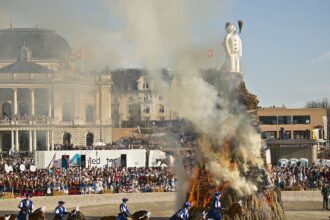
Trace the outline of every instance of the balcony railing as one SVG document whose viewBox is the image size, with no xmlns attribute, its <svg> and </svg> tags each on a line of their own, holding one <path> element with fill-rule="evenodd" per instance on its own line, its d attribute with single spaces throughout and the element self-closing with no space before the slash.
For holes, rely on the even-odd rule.
<svg viewBox="0 0 330 220">
<path fill-rule="evenodd" d="M 51 118 L 47 116 L 39 116 L 35 115 L 31 116 L 22 116 L 16 115 L 14 116 L 4 116 L 0 117 L 0 125 L 25 125 L 44 124 L 52 124 L 53 122 L 52 118 Z"/>
</svg>

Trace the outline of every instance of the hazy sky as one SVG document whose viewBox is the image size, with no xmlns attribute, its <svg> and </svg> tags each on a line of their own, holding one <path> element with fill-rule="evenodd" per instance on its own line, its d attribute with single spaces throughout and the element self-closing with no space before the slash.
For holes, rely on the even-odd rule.
<svg viewBox="0 0 330 220">
<path fill-rule="evenodd" d="M 288 107 L 303 107 L 306 101 L 325 98 L 330 98 L 330 41 L 330 0 L 231 0 L 207 0 L 190 0 L 189 12 L 192 29 L 191 37 L 195 40 L 197 48 L 205 48 L 205 57 L 207 57 L 207 48 L 213 48 L 215 56 L 205 61 L 206 66 L 221 66 L 223 61 L 222 40 L 225 35 L 224 24 L 229 20 L 236 24 L 238 19 L 243 19 L 244 25 L 241 36 L 243 43 L 243 70 L 248 89 L 258 96 L 262 106 L 280 105 L 284 104 Z M 86 54 L 86 66 L 92 69 L 99 69 L 107 65 L 113 68 L 122 67 L 133 67 L 141 65 L 141 61 L 132 52 L 132 43 L 124 29 L 125 21 L 118 10 L 118 0 L 100 0 L 96 1 L 84 0 L 58 0 L 54 1 L 34 0 L 0 0 L 0 28 L 9 27 L 11 15 L 13 17 L 14 27 L 40 27 L 52 29 L 66 38 L 74 50 L 84 50 Z"/>
</svg>

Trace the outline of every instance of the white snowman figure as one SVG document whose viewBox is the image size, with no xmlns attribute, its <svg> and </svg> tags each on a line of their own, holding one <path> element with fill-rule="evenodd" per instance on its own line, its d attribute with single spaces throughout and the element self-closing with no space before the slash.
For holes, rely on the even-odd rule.
<svg viewBox="0 0 330 220">
<path fill-rule="evenodd" d="M 241 72 L 240 65 L 240 58 L 242 55 L 242 42 L 240 37 L 236 32 L 236 28 L 231 22 L 227 22 L 225 26 L 225 29 L 228 34 L 226 36 L 224 40 L 223 45 L 225 50 L 226 56 L 225 62 L 222 68 L 223 72 L 237 72 L 235 73 Z"/>
</svg>

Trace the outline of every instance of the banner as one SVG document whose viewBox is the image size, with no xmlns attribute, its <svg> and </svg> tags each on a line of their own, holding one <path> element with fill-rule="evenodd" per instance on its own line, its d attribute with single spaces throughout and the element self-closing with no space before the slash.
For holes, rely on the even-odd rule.
<svg viewBox="0 0 330 220">
<path fill-rule="evenodd" d="M 324 139 L 327 140 L 328 140 L 328 136 L 327 125 L 328 123 L 327 116 L 323 116 L 323 120 L 324 132 Z"/>
<path fill-rule="evenodd" d="M 53 164 L 57 167 L 62 167 L 67 168 L 72 167 L 76 167 L 81 165 L 81 155 L 85 155 L 85 161 L 87 167 L 103 167 L 108 166 L 112 167 L 121 165 L 121 158 L 126 158 L 126 163 L 127 167 L 146 167 L 146 149 L 137 149 L 135 150 L 86 150 L 80 151 L 76 150 L 66 151 L 39 151 L 35 152 L 35 159 L 37 168 L 51 168 Z"/>
</svg>

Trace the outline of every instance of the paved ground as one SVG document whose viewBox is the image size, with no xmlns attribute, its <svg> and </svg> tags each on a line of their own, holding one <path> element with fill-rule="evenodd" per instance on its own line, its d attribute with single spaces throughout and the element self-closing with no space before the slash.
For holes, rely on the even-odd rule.
<svg viewBox="0 0 330 220">
<path fill-rule="evenodd" d="M 47 219 L 51 219 L 54 206 L 58 200 L 63 200 L 67 201 L 67 206 L 71 209 L 76 206 L 80 206 L 80 210 L 91 220 L 98 219 L 103 216 L 108 215 L 115 215 L 118 211 L 118 205 L 121 197 L 129 197 L 130 201 L 129 206 L 132 212 L 143 209 L 149 210 L 153 219 L 157 219 L 166 220 L 175 211 L 175 193 L 149 193 L 147 194 L 128 194 L 98 195 L 81 196 L 61 197 L 53 197 L 33 198 L 37 206 L 47 205 Z M 316 219 L 320 220 L 325 219 L 329 219 L 330 211 L 322 211 L 322 204 L 320 194 L 320 192 L 301 192 L 297 193 L 293 192 L 284 192 L 282 195 L 285 210 L 288 220 L 305 220 Z M 19 201 L 17 198 L 12 200 L 4 200 L 0 201 L 0 214 L 9 213 L 15 213 L 17 209 L 16 206 Z"/>
</svg>

